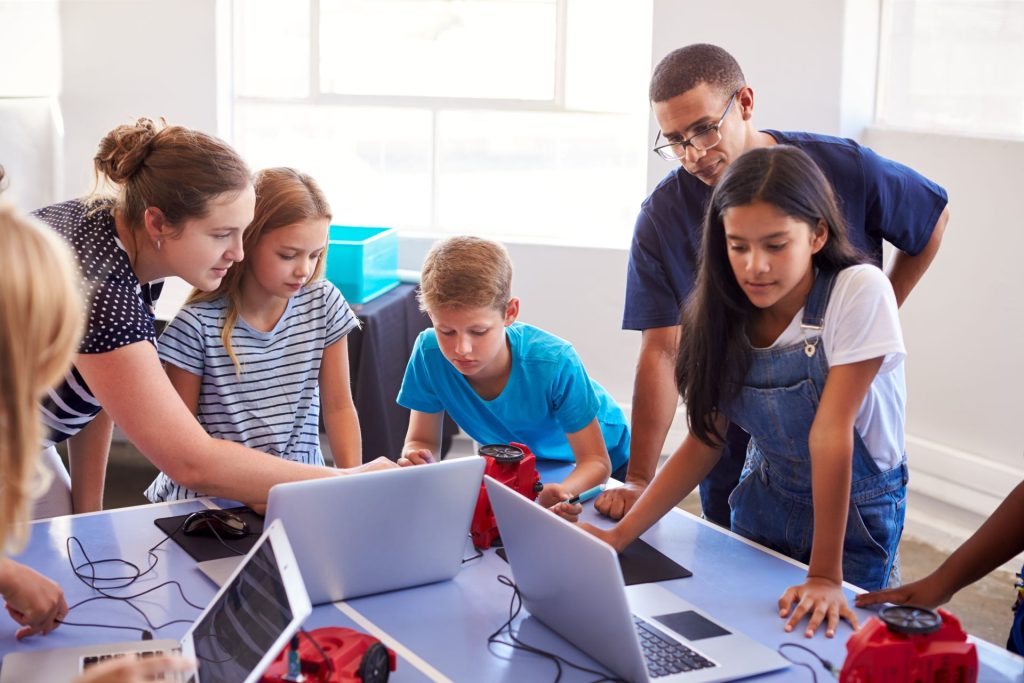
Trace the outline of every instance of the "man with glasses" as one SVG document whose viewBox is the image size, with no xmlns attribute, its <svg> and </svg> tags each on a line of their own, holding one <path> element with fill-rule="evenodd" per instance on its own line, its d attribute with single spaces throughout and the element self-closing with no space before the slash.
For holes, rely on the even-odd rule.
<svg viewBox="0 0 1024 683">
<path fill-rule="evenodd" d="M 667 175 L 641 206 L 630 252 L 623 328 L 643 331 L 633 395 L 630 456 L 626 485 L 606 492 L 594 502 L 599 512 L 620 519 L 645 489 L 653 475 L 679 401 L 675 381 L 675 356 L 680 335 L 679 312 L 694 284 L 703 218 L 710 194 L 729 164 L 747 150 L 778 144 L 797 146 L 813 158 L 832 183 L 848 225 L 851 241 L 881 267 L 883 239 L 896 247 L 888 274 L 900 306 L 926 270 L 939 247 L 948 216 L 946 191 L 908 167 L 884 158 L 850 140 L 814 134 L 758 130 L 752 123 L 754 96 L 733 56 L 714 45 L 698 44 L 681 48 L 667 55 L 655 69 L 650 86 L 652 109 L 660 128 L 653 151 L 667 159 L 678 160 L 681 166 Z M 747 434 L 731 425 L 721 460 L 699 488 L 705 518 L 728 528 L 730 524 L 729 495 L 736 484 L 745 458 Z"/>
</svg>

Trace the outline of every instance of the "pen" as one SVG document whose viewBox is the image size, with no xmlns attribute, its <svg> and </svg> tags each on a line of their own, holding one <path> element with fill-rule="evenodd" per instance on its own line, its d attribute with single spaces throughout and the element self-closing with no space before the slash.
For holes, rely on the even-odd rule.
<svg viewBox="0 0 1024 683">
<path fill-rule="evenodd" d="M 605 485 L 601 484 L 576 495 L 564 502 L 571 505 L 572 504 L 583 503 L 597 496 L 605 490 Z"/>
</svg>

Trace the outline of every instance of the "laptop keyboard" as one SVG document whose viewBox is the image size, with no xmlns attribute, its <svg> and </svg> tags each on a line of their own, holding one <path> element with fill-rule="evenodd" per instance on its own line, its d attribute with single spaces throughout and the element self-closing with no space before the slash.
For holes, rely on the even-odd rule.
<svg viewBox="0 0 1024 683">
<path fill-rule="evenodd" d="M 662 634 L 642 619 L 633 615 L 634 622 L 640 641 L 648 672 L 654 678 L 700 669 L 715 667 L 717 664 L 709 660 L 699 653 Z"/>
<path fill-rule="evenodd" d="M 170 654 L 180 654 L 180 650 L 176 649 L 169 651 L 160 650 L 154 651 L 145 651 L 121 653 L 105 654 L 81 657 L 81 670 L 84 671 L 90 667 L 103 662 L 128 656 L 139 658 L 148 658 Z"/>
</svg>

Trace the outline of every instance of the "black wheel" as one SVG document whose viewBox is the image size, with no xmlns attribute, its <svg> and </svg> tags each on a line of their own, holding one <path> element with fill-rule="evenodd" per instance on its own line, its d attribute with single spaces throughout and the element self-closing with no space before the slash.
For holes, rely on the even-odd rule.
<svg viewBox="0 0 1024 683">
<path fill-rule="evenodd" d="M 363 683 L 387 683 L 390 673 L 390 664 L 388 652 L 384 645 L 378 642 L 369 646 L 364 654 L 357 673 Z"/>
<path fill-rule="evenodd" d="M 880 610 L 879 616 L 892 632 L 906 634 L 926 634 L 931 633 L 939 629 L 942 623 L 942 619 L 938 612 L 928 608 L 905 605 L 895 605 L 886 607 Z"/>
<path fill-rule="evenodd" d="M 504 444 L 489 444 L 480 447 L 478 453 L 482 456 L 493 457 L 499 464 L 511 464 L 521 461 L 525 455 L 524 451 L 518 447 Z"/>
</svg>

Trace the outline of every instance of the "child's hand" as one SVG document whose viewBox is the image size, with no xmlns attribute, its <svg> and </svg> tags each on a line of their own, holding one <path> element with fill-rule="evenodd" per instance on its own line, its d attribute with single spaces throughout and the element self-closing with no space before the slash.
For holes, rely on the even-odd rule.
<svg viewBox="0 0 1024 683">
<path fill-rule="evenodd" d="M 549 507 L 549 510 L 570 522 L 576 523 L 580 514 L 582 513 L 583 507 L 581 503 L 570 504 L 563 501 Z"/>
<path fill-rule="evenodd" d="M 556 514 L 571 522 L 575 523 L 582 511 L 582 505 L 578 503 L 570 504 L 565 502 L 575 495 L 560 484 L 546 484 L 538 496 L 537 503 Z"/>
<path fill-rule="evenodd" d="M 47 577 L 26 566 L 11 560 L 5 560 L 3 564 L 3 585 L 1 586 L 6 609 L 10 615 L 21 627 L 15 635 L 18 640 L 37 634 L 47 634 L 58 626 L 59 621 L 66 617 L 68 609 L 63 592 L 59 585 Z"/>
<path fill-rule="evenodd" d="M 613 547 L 617 553 L 621 553 L 626 545 L 620 540 L 615 532 L 615 526 L 611 529 L 602 529 L 585 522 L 581 522 L 577 524 L 582 529 Z"/>
<path fill-rule="evenodd" d="M 174 655 L 146 658 L 124 657 L 109 660 L 91 667 L 81 676 L 74 683 L 131 683 L 155 680 L 166 677 L 170 680 L 179 680 L 171 677 L 175 673 L 193 671 L 196 666 L 195 662 Z"/>
<path fill-rule="evenodd" d="M 537 498 L 537 503 L 543 507 L 550 508 L 564 500 L 571 498 L 573 494 L 560 484 L 554 483 L 550 483 L 544 485 Z"/>
<path fill-rule="evenodd" d="M 393 469 L 397 467 L 396 463 L 385 457 L 381 456 L 369 462 L 347 470 L 350 473 L 356 473 L 380 471 L 382 470 Z"/>
<path fill-rule="evenodd" d="M 598 496 L 594 504 L 596 510 L 603 515 L 616 520 L 621 519 L 633 506 L 645 490 L 646 486 L 627 480 L 623 485 L 605 491 Z"/>
<path fill-rule="evenodd" d="M 780 598 L 778 602 L 780 618 L 785 618 L 790 614 L 793 603 L 797 604 L 784 628 L 788 632 L 792 631 L 805 615 L 810 616 L 805 633 L 805 637 L 811 638 L 822 621 L 826 621 L 826 637 L 833 637 L 840 618 L 845 618 L 855 630 L 859 627 L 858 619 L 849 606 L 840 583 L 825 578 L 809 576 L 803 584 L 789 587 Z"/>
<path fill-rule="evenodd" d="M 427 449 L 411 449 L 402 453 L 402 455 L 397 461 L 400 466 L 419 465 L 433 463 L 435 459 L 432 452 Z"/>
<path fill-rule="evenodd" d="M 936 578 L 936 574 L 932 574 L 925 578 L 899 587 L 876 591 L 856 596 L 855 601 L 858 608 L 888 602 L 896 604 L 906 604 L 923 607 L 934 608 L 946 603 L 951 599 L 953 593 L 947 590 Z"/>
</svg>

